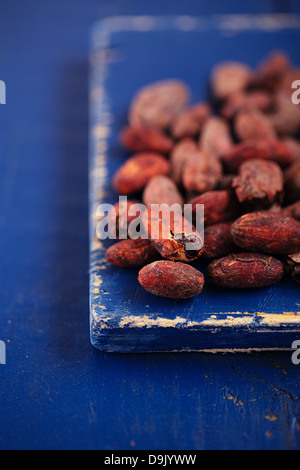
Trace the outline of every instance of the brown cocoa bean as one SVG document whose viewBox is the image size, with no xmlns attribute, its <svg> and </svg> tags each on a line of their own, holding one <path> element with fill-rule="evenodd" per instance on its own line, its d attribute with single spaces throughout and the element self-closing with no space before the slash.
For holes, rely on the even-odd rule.
<svg viewBox="0 0 300 470">
<path fill-rule="evenodd" d="M 299 106 L 294 104 L 291 100 L 291 94 L 282 93 L 278 93 L 276 96 L 275 103 L 276 109 L 274 113 L 269 116 L 270 120 L 272 123 L 277 133 L 281 135 L 287 135 L 296 133 L 300 128 L 300 111 Z"/>
<path fill-rule="evenodd" d="M 192 214 L 190 215 L 187 210 L 187 215 L 193 222 L 196 226 L 196 221 L 194 220 L 195 214 L 196 204 L 204 204 L 204 222 L 205 226 L 207 226 L 219 223 L 228 221 L 233 220 L 239 215 L 240 210 L 239 205 L 235 196 L 233 192 L 229 190 L 222 190 L 220 191 L 209 191 L 203 194 L 192 199 L 187 203 L 192 206 L 191 208 Z"/>
<path fill-rule="evenodd" d="M 202 193 L 214 189 L 223 175 L 222 166 L 218 158 L 213 154 L 206 151 L 199 151 L 186 161 L 183 171 L 182 178 L 184 188 L 188 191 L 194 191 L 198 193 Z"/>
<path fill-rule="evenodd" d="M 115 230 L 112 234 L 119 238 L 120 233 L 128 236 L 128 227 L 131 222 L 138 216 L 138 214 L 133 216 L 129 215 L 130 206 L 131 207 L 140 202 L 136 200 L 128 200 L 126 201 L 122 201 L 115 204 L 110 212 L 108 216 L 108 226 L 114 226 Z"/>
<path fill-rule="evenodd" d="M 213 225 L 206 227 L 204 231 L 204 245 L 203 258 L 217 258 L 222 257 L 235 251 L 236 247 L 233 242 L 231 237 L 230 228 L 232 223 L 230 222 Z"/>
<path fill-rule="evenodd" d="M 230 133 L 229 125 L 224 119 L 217 117 L 211 117 L 206 120 L 203 126 L 199 142 L 200 149 L 210 153 L 214 154 L 219 157 L 225 154 L 231 150 L 233 143 Z"/>
<path fill-rule="evenodd" d="M 288 270 L 294 280 L 299 284 L 300 284 L 300 252 L 296 253 L 295 253 L 288 256 L 287 261 L 286 260 Z"/>
<path fill-rule="evenodd" d="M 260 111 L 258 110 L 248 110 L 243 110 L 238 113 L 235 119 L 234 126 L 235 132 L 238 138 L 243 141 L 247 140 L 258 139 L 276 139 L 276 134 L 275 129 L 270 118 Z"/>
<path fill-rule="evenodd" d="M 250 68 L 246 65 L 242 63 L 238 62 L 231 61 L 227 61 L 217 65 L 213 69 L 211 79 L 212 90 L 214 95 L 217 99 L 223 100 L 233 93 L 235 93 L 244 90 L 250 82 L 252 78 L 252 72 Z"/>
<path fill-rule="evenodd" d="M 178 212 L 174 212 L 170 211 L 170 213 L 160 211 L 156 212 L 153 209 L 149 210 L 143 214 L 143 226 L 156 250 L 160 253 L 162 257 L 167 259 L 186 262 L 190 262 L 198 258 L 203 253 L 203 238 L 191 223 Z"/>
<path fill-rule="evenodd" d="M 259 251 L 274 254 L 289 254 L 294 253 L 300 250 L 300 222 L 290 217 L 285 217 L 275 212 L 269 211 L 260 211 L 243 215 L 232 224 L 231 233 L 234 243 L 244 249 L 251 251 Z"/>
<path fill-rule="evenodd" d="M 271 256 L 255 253 L 240 253 L 229 255 L 220 259 L 215 260 L 207 267 L 207 275 L 214 284 L 222 287 L 237 288 L 248 288 L 269 286 L 279 281 L 282 277 L 284 273 L 284 269 L 282 263 L 277 259 Z"/>
<path fill-rule="evenodd" d="M 254 90 L 250 92 L 239 92 L 232 94 L 229 96 L 221 109 L 221 114 L 224 118 L 229 119 L 234 118 L 236 114 L 242 110 L 259 110 L 264 112 L 271 109 L 272 103 L 272 98 L 271 94 L 266 91 L 260 90 Z"/>
<path fill-rule="evenodd" d="M 179 262 L 165 261 L 156 261 L 156 262 L 149 264 L 140 270 L 138 277 L 138 280 L 145 290 L 155 295 L 170 298 L 181 299 L 185 299 L 193 297 L 201 292 L 204 284 L 204 277 L 201 272 L 190 266 Z"/>
<path fill-rule="evenodd" d="M 173 149 L 170 156 L 171 168 L 171 176 L 176 184 L 182 184 L 182 177 L 185 166 L 188 160 L 194 155 L 198 155 L 199 150 L 195 141 L 189 138 L 185 138 L 176 144 Z"/>
<path fill-rule="evenodd" d="M 186 84 L 178 80 L 164 80 L 149 85 L 139 90 L 134 97 L 130 106 L 129 117 L 129 121 L 132 126 L 147 126 L 159 129 L 164 129 L 171 125 L 174 119 L 185 107 L 188 103 L 190 94 L 189 90 Z"/>
<path fill-rule="evenodd" d="M 187 137 L 194 137 L 198 135 L 202 128 L 204 123 L 210 114 L 211 110 L 209 106 L 205 103 L 201 103 L 196 105 L 195 105 L 176 117 L 171 127 L 171 132 L 172 136 L 176 139 L 181 139 Z"/>
<path fill-rule="evenodd" d="M 120 137 L 122 144 L 128 149 L 135 152 L 139 152 L 150 151 L 159 153 L 164 154 L 168 154 L 171 150 L 173 146 L 173 140 L 162 132 L 157 129 L 149 127 L 132 127 L 128 126 L 122 130 Z"/>
<path fill-rule="evenodd" d="M 249 159 L 239 167 L 239 175 L 233 180 L 232 184 L 239 202 L 246 204 L 250 208 L 262 209 L 267 208 L 276 202 L 281 204 L 283 196 L 284 179 L 282 171 L 278 165 L 274 162 L 261 159 Z"/>
<path fill-rule="evenodd" d="M 222 156 L 222 160 L 228 172 L 237 172 L 240 165 L 246 160 L 254 158 L 260 158 L 274 161 L 284 168 L 291 164 L 294 159 L 290 151 L 284 143 L 275 139 L 262 139 L 258 140 L 255 140 L 243 142 L 234 146 L 228 153 Z"/>
<path fill-rule="evenodd" d="M 140 267 L 152 262 L 160 258 L 159 254 L 149 240 L 145 239 L 127 239 L 116 243 L 108 248 L 106 252 L 106 259 L 111 263 L 117 266 L 122 267 Z"/>
<path fill-rule="evenodd" d="M 116 172 L 113 179 L 113 184 L 116 190 L 121 194 L 125 194 L 125 195 L 134 193 L 142 189 L 151 178 L 156 175 L 168 175 L 170 171 L 170 163 L 162 156 L 155 153 L 145 152 L 143 153 L 138 153 L 127 160 Z"/>
<path fill-rule="evenodd" d="M 151 178 L 151 179 L 146 185 L 143 192 L 143 201 L 146 206 L 149 207 L 153 204 L 166 204 L 170 206 L 174 204 L 179 205 L 182 209 L 183 203 L 183 199 L 175 183 L 171 179 L 166 176 L 160 175 Z"/>
</svg>

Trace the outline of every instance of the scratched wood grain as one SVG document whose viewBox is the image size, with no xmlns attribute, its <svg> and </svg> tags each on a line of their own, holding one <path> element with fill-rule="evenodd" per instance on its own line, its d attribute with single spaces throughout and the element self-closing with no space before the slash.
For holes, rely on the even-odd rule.
<svg viewBox="0 0 300 470">
<path fill-rule="evenodd" d="M 300 319 L 299 286 L 287 277 L 278 284 L 268 288 L 248 290 L 221 290 L 207 284 L 202 294 L 191 300 L 174 300 L 158 298 L 144 291 L 137 282 L 137 270 L 116 268 L 105 261 L 105 250 L 111 243 L 97 239 L 95 232 L 97 222 L 96 211 L 100 203 L 114 202 L 118 199 L 111 186 L 111 178 L 114 172 L 128 156 L 118 143 L 118 132 L 125 122 L 128 105 L 135 91 L 147 83 L 164 78 L 177 77 L 186 81 L 191 88 L 194 101 L 207 98 L 207 84 L 210 70 L 215 63 L 225 59 L 242 60 L 253 66 L 272 49 L 282 49 L 289 53 L 294 63 L 300 65 L 300 52 L 298 47 L 300 36 L 300 17 L 296 15 L 292 17 L 281 15 L 245 15 L 238 17 L 229 15 L 225 17 L 200 18 L 190 17 L 133 17 L 111 18 L 103 21 L 94 28 L 90 95 L 91 122 L 90 135 L 90 313 L 91 341 L 94 346 L 106 351 L 133 352 L 158 351 L 174 351 L 274 349 L 289 349 L 299 333 Z M 205 272 L 205 261 L 199 260 L 194 265 Z"/>
</svg>

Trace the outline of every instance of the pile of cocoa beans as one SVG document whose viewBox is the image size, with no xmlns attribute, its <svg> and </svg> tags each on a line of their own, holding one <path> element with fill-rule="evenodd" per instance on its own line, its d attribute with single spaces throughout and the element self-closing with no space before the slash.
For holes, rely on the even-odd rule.
<svg viewBox="0 0 300 470">
<path fill-rule="evenodd" d="M 183 214 L 180 209 L 174 216 L 171 229 L 167 236 L 121 240 L 109 247 L 106 253 L 107 260 L 117 266 L 142 268 L 137 279 L 145 289 L 155 295 L 172 298 L 190 298 L 201 292 L 204 284 L 204 275 L 193 266 L 199 257 L 210 260 L 206 273 L 207 279 L 217 286 L 231 288 L 265 287 L 278 282 L 286 272 L 300 284 L 300 140 L 300 105 L 292 103 L 293 83 L 300 78 L 300 69 L 295 69 L 286 53 L 273 51 L 254 68 L 238 62 L 226 62 L 216 65 L 212 71 L 210 83 L 213 99 L 211 103 L 190 103 L 190 91 L 186 83 L 176 79 L 165 80 L 148 85 L 137 92 L 130 104 L 127 127 L 121 130 L 120 143 L 133 154 L 114 174 L 113 185 L 118 194 L 128 196 L 127 205 L 115 204 L 117 231 L 125 228 L 118 225 L 122 211 L 128 211 L 131 205 L 140 201 L 148 208 L 146 231 L 152 204 L 176 204 L 182 209 L 187 202 L 192 207 L 190 223 L 182 229 Z M 204 238 L 194 229 L 197 204 L 204 204 Z M 187 241 L 192 248 L 186 251 Z M 129 216 L 128 223 L 135 219 Z"/>
</svg>

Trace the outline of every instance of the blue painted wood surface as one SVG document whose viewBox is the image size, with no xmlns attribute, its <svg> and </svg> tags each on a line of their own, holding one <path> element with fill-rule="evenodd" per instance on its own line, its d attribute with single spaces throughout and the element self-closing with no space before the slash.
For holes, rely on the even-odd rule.
<svg viewBox="0 0 300 470">
<path fill-rule="evenodd" d="M 207 90 L 210 72 L 215 64 L 223 60 L 240 60 L 254 66 L 273 49 L 287 51 L 295 65 L 300 64 L 300 15 L 289 18 L 280 15 L 268 16 L 243 15 L 238 17 L 229 15 L 225 17 L 198 18 L 185 16 L 169 17 L 117 17 L 106 19 L 94 28 L 93 39 L 91 98 L 91 163 L 90 167 L 91 255 L 90 271 L 91 275 L 91 340 L 95 346 L 106 351 L 130 352 L 145 351 L 171 351 L 217 349 L 273 349 L 290 348 L 294 338 L 300 331 L 300 305 L 299 286 L 288 276 L 277 285 L 262 289 L 220 289 L 206 283 L 202 294 L 185 301 L 165 299 L 148 294 L 137 282 L 137 270 L 118 268 L 105 261 L 105 251 L 111 242 L 98 240 L 95 229 L 99 220 L 95 214 L 100 203 L 114 203 L 118 196 L 113 190 L 111 182 L 114 172 L 129 155 L 120 145 L 118 137 L 120 130 L 125 123 L 129 103 L 136 90 L 154 81 L 169 78 L 179 78 L 186 82 L 191 88 L 193 102 L 207 100 Z M 205 273 L 206 262 L 200 260 L 192 264 Z"/>
<path fill-rule="evenodd" d="M 87 190 L 88 78 L 89 29 L 98 17 L 122 14 L 192 14 L 260 12 L 272 12 L 270 1 L 246 2 L 144 1 L 53 0 L 49 3 L 33 0 L 12 0 L 1 4 L 0 27 L 0 78 L 7 83 L 7 104 L 0 107 L 0 246 L 1 252 L 0 337 L 7 345 L 7 365 L 0 365 L 0 449 L 106 449 L 108 453 L 115 449 L 296 449 L 300 446 L 299 367 L 292 363 L 290 353 L 238 354 L 138 354 L 124 355 L 103 353 L 90 346 L 88 318 L 88 200 Z"/>
</svg>

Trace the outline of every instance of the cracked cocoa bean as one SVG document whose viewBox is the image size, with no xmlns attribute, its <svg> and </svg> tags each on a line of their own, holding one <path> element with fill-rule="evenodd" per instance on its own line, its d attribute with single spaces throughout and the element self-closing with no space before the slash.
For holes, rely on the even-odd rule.
<svg viewBox="0 0 300 470">
<path fill-rule="evenodd" d="M 159 211 L 149 210 L 143 214 L 143 224 L 144 228 L 156 250 L 160 253 L 162 257 L 167 259 L 186 262 L 190 262 L 198 258 L 203 253 L 203 238 L 191 223 L 178 212 L 174 212 L 170 211 L 170 213 Z"/>
</svg>

